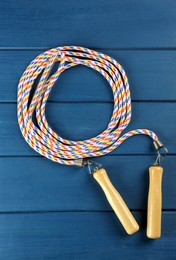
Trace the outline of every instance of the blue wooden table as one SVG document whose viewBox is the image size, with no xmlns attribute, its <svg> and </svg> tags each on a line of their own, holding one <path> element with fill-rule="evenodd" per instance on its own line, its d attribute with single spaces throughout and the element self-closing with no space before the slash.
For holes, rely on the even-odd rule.
<svg viewBox="0 0 176 260">
<path fill-rule="evenodd" d="M 0 163 L 0 259 L 65 259 L 93 260 L 134 259 L 176 259 L 176 36 L 175 32 L 176 22 L 176 0 L 147 1 L 129 0 L 121 1 L 81 0 L 73 1 L 69 0 L 31 1 L 23 0 L 9 1 L 0 1 Z M 162 237 L 157 240 L 150 240 L 146 238 L 146 214 L 148 186 L 148 167 L 153 164 L 155 157 L 151 140 L 145 136 L 136 136 L 123 143 L 121 147 L 107 156 L 98 159 L 105 167 L 112 181 L 124 198 L 135 216 L 141 227 L 140 231 L 132 236 L 126 235 L 97 184 L 89 175 L 86 168 L 78 169 L 59 165 L 40 156 L 31 149 L 24 140 L 20 132 L 17 121 L 16 108 L 17 83 L 23 71 L 31 60 L 40 53 L 49 48 L 63 45 L 79 45 L 95 49 L 105 53 L 117 59 L 127 72 L 131 89 L 132 103 L 132 120 L 126 131 L 138 128 L 148 128 L 154 131 L 169 150 L 169 155 L 163 162 L 164 171 L 163 182 L 163 204 Z M 105 129 L 112 111 L 113 101 L 111 90 L 107 83 L 99 74 L 85 67 L 76 67 L 64 73 L 56 84 L 47 106 L 47 118 L 52 127 L 62 136 L 73 140 L 89 138 L 96 135 Z"/>
</svg>

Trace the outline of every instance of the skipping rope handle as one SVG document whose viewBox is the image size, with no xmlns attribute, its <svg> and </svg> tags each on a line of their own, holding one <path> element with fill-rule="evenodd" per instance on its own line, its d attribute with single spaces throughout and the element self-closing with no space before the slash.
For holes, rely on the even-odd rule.
<svg viewBox="0 0 176 260">
<path fill-rule="evenodd" d="M 160 237 L 161 235 L 161 222 L 162 202 L 162 180 L 163 168 L 160 166 L 154 165 L 149 168 L 149 186 L 148 201 L 147 220 L 147 237 L 155 239 Z"/>
<path fill-rule="evenodd" d="M 161 234 L 161 229 L 162 209 L 162 181 L 163 169 L 161 166 L 161 159 L 165 156 L 167 155 L 168 151 L 164 146 L 159 140 L 155 140 L 153 143 L 158 155 L 156 160 L 154 164 L 150 167 L 149 168 L 149 186 L 148 197 L 147 218 L 147 232 L 146 230 L 147 237 L 151 239 L 155 239 L 160 238 Z"/>
<path fill-rule="evenodd" d="M 124 201 L 121 196 L 112 184 L 105 170 L 105 169 L 102 168 L 92 174 L 95 179 L 99 184 L 103 190 L 109 203 L 126 231 L 129 235 L 130 235 L 138 231 L 139 230 L 139 226 L 129 209 Z"/>
</svg>

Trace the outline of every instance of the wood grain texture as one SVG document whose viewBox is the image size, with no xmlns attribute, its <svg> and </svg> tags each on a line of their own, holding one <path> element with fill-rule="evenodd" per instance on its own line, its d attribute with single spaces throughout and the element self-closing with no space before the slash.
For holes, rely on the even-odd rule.
<svg viewBox="0 0 176 260">
<path fill-rule="evenodd" d="M 54 0 L 41 2 L 40 0 L 34 2 L 18 0 L 14 2 L 7 0 L 0 3 L 1 24 L 0 31 L 0 47 L 49 47 L 58 45 L 77 45 L 89 47 L 109 48 L 146 47 L 156 48 L 160 47 L 175 47 L 176 42 L 175 27 L 176 19 L 175 14 L 176 2 L 173 0 L 161 0 L 158 5 L 158 1 L 140 1 L 136 0 L 132 1 L 116 1 L 112 0 L 108 1 L 94 0 L 84 1 L 81 0 L 77 1 L 66 0 L 58 1 Z"/>
<path fill-rule="evenodd" d="M 146 223 L 145 218 L 145 214 L 134 212 L 134 214 L 143 229 L 132 236 L 126 235 L 122 227 L 117 220 L 113 213 L 77 212 L 71 213 L 63 213 L 9 214 L 0 214 L 0 254 L 2 259 L 7 260 L 11 259 L 15 260 L 24 259 L 74 259 L 87 260 L 91 259 L 95 260 L 100 259 L 104 260 L 111 259 L 148 259 L 153 260 L 157 259 L 161 260 L 166 259 L 165 256 L 169 259 L 174 259 L 176 252 L 175 244 L 176 242 L 176 212 L 163 212 L 163 223 L 162 238 L 153 242 L 147 238 L 144 231 Z"/>
<path fill-rule="evenodd" d="M 51 126 L 59 135 L 68 139 L 81 140 L 95 136 L 101 132 L 107 127 L 112 111 L 113 103 L 73 103 L 75 104 L 67 103 L 60 103 L 56 104 L 48 104 L 46 111 L 46 115 Z M 125 132 L 139 128 L 147 128 L 156 132 L 161 140 L 169 150 L 170 154 L 176 154 L 176 141 L 175 137 L 176 129 L 176 123 L 174 120 L 176 112 L 176 103 L 134 103 L 132 110 L 132 119 L 129 126 L 125 130 Z M 36 155 L 37 153 L 25 142 L 19 129 L 16 113 L 16 104 L 0 104 L 0 123 L 3 127 L 0 127 L 0 155 Z M 144 135 L 137 135 L 127 139 L 124 143 L 110 154 L 154 154 L 156 153 L 152 143 L 152 139 Z"/>
<path fill-rule="evenodd" d="M 70 167 L 57 164 L 42 157 L 0 157 L 0 212 L 56 211 L 71 211 L 80 210 L 97 211 L 112 210 L 104 196 L 100 187 L 98 187 L 96 181 L 89 175 L 87 167 L 82 168 Z M 97 159 L 107 171 L 110 179 L 115 187 L 120 193 L 130 209 L 147 210 L 148 185 L 149 178 L 148 173 L 148 169 L 153 163 L 156 157 L 152 156 L 106 156 Z M 176 205 L 175 201 L 176 195 L 176 188 L 175 190 L 176 176 L 175 172 L 176 166 L 176 156 L 169 156 L 161 163 L 164 169 L 163 184 L 163 210 L 176 210 Z"/>
<path fill-rule="evenodd" d="M 104 53 L 105 53 L 118 60 L 125 70 L 129 79 L 131 95 L 132 100 L 154 100 L 163 100 L 171 101 L 176 100 L 176 91 L 173 87 L 176 83 L 176 51 L 163 51 L 155 50 L 149 51 L 131 50 L 121 51 L 99 50 Z M 112 91 L 108 83 L 99 73 L 84 66 L 77 66 L 63 73 L 56 83 L 50 95 L 49 99 L 50 101 L 79 102 L 91 101 L 95 102 L 106 101 L 113 101 Z M 44 51 L 45 50 L 21 51 L 0 51 L 0 60 L 2 61 L 0 64 L 0 83 L 3 87 L 0 90 L 0 102 L 15 102 L 17 93 L 17 84 L 24 70 L 31 61 L 31 60 Z"/>
</svg>

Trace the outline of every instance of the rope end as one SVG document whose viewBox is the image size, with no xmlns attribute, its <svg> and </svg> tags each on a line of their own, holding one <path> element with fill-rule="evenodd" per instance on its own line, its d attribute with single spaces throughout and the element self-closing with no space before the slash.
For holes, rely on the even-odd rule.
<svg viewBox="0 0 176 260">
<path fill-rule="evenodd" d="M 79 159 L 75 159 L 74 161 L 74 165 L 79 167 L 83 167 L 83 159 L 81 158 Z"/>
</svg>

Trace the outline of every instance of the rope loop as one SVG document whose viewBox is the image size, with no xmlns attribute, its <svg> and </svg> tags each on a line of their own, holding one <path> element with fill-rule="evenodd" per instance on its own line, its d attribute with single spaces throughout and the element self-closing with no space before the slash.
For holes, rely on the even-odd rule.
<svg viewBox="0 0 176 260">
<path fill-rule="evenodd" d="M 58 163 L 69 165 L 75 165 L 74 160 L 82 158 L 87 158 L 91 157 L 102 156 L 111 152 L 115 149 L 128 138 L 137 134 L 144 134 L 150 136 L 154 141 L 158 139 L 155 133 L 147 129 L 136 129 L 122 135 L 121 134 L 128 125 L 131 119 L 131 100 L 128 80 L 125 72 L 121 65 L 114 59 L 109 56 L 84 47 L 74 46 L 63 46 L 48 50 L 35 58 L 29 65 L 24 72 L 18 84 L 18 122 L 22 133 L 25 139 L 33 149 L 42 155 Z M 45 114 L 45 110 L 48 98 L 51 90 L 61 73 L 68 69 L 78 65 L 83 65 L 95 70 L 101 74 L 108 82 L 112 90 L 114 99 L 114 106 L 111 118 L 107 127 L 104 131 L 97 136 L 84 141 L 74 141 L 65 139 L 58 135 L 48 124 Z M 41 75 L 40 80 L 31 99 L 31 92 L 35 81 L 39 76 Z M 58 63 L 58 69 L 50 76 L 52 68 L 55 63 Z M 33 123 L 34 115 L 36 118 L 38 124 Z"/>
</svg>

